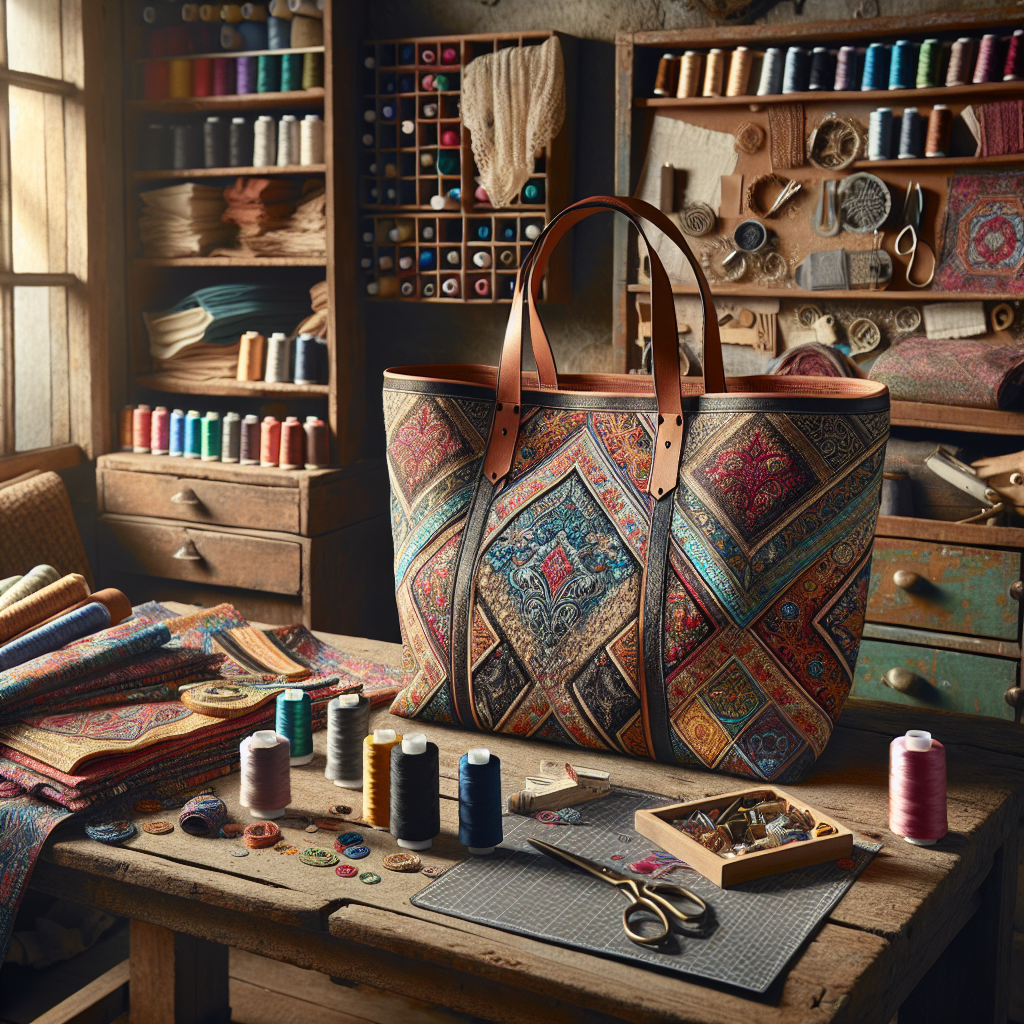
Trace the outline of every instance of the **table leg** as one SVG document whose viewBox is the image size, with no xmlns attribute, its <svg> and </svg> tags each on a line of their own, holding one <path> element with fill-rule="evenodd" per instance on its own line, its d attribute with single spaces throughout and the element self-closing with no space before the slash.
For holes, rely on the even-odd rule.
<svg viewBox="0 0 1024 1024">
<path fill-rule="evenodd" d="M 1015 827 L 1005 843 L 996 853 L 991 870 L 980 888 L 981 906 L 922 979 L 900 1009 L 898 1016 L 898 1024 L 959 1024 L 968 1020 L 980 1024 L 1005 1024 L 1008 1011 L 1013 918 L 1016 895 L 1018 852 L 1018 831 Z"/>
<path fill-rule="evenodd" d="M 132 919 L 130 926 L 129 1024 L 231 1024 L 228 990 L 228 948 L 223 945 Z"/>
</svg>

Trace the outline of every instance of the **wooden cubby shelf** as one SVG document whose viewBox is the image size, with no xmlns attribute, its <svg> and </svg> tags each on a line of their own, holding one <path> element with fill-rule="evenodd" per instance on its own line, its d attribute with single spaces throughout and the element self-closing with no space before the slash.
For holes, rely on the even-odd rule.
<svg viewBox="0 0 1024 1024">
<path fill-rule="evenodd" d="M 1006 302 L 1019 301 L 1024 298 L 1021 294 L 999 293 L 938 292 L 921 289 L 914 290 L 900 289 L 864 289 L 808 291 L 793 287 L 781 286 L 775 287 L 744 284 L 732 285 L 719 283 L 711 287 L 714 295 L 768 298 L 793 299 L 806 303 L 816 299 L 840 299 L 856 302 L 863 300 L 898 300 L 906 302 L 939 301 L 969 301 Z M 672 284 L 673 294 L 697 296 L 698 292 L 696 284 Z M 628 284 L 628 292 L 639 294 L 649 294 L 649 285 L 642 283 Z"/>
<path fill-rule="evenodd" d="M 151 181 L 169 179 L 213 178 L 227 178 L 241 176 L 257 176 L 262 177 L 287 175 L 322 174 L 326 172 L 326 164 L 314 164 L 310 165 L 294 165 L 259 167 L 233 167 L 151 170 L 137 170 L 133 172 L 134 180 Z"/>
</svg>

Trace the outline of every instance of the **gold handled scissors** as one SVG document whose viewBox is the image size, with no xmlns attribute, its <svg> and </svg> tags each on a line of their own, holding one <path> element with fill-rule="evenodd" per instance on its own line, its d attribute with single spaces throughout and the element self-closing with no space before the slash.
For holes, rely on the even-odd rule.
<svg viewBox="0 0 1024 1024">
<path fill-rule="evenodd" d="M 936 267 L 936 260 L 934 252 L 928 244 L 919 238 L 920 224 L 924 208 L 924 200 L 923 191 L 919 182 L 914 182 L 908 185 L 902 214 L 902 227 L 896 237 L 894 247 L 896 255 L 900 257 L 909 257 L 905 270 L 906 281 L 911 286 L 917 288 L 926 288 L 932 284 Z M 913 273 L 919 250 L 929 265 L 926 280 L 914 280 Z"/>
<path fill-rule="evenodd" d="M 700 919 L 707 911 L 706 903 L 689 890 L 673 884 L 641 882 L 611 868 L 589 860 L 546 842 L 532 838 L 527 840 L 531 846 L 560 863 L 582 870 L 622 892 L 631 901 L 622 914 L 623 929 L 627 937 L 635 943 L 643 945 L 655 945 L 665 940 L 672 930 L 673 926 Z M 634 916 L 643 912 L 654 915 L 661 929 L 648 935 L 637 932 L 630 926 Z M 667 896 L 673 896 L 696 907 L 696 913 L 686 913 L 673 903 Z"/>
</svg>

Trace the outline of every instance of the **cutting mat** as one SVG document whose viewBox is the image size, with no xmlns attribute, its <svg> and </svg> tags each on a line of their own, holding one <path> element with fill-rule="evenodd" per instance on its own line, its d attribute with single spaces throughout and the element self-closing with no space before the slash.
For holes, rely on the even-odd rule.
<svg viewBox="0 0 1024 1024">
<path fill-rule="evenodd" d="M 617 787 L 609 797 L 579 807 L 587 823 L 574 826 L 546 825 L 531 817 L 504 817 L 505 842 L 492 856 L 471 858 L 456 865 L 416 894 L 410 902 L 419 907 L 546 941 L 655 968 L 763 993 L 840 899 L 880 847 L 856 842 L 850 867 L 831 862 L 753 881 L 724 891 L 690 868 L 677 870 L 661 879 L 686 886 L 706 901 L 711 908 L 706 925 L 691 933 L 677 934 L 658 948 L 640 947 L 624 937 L 620 916 L 627 903 L 624 895 L 584 873 L 561 865 L 529 848 L 527 838 L 539 838 L 624 872 L 656 848 L 633 828 L 635 810 L 678 802 L 668 797 Z"/>
</svg>

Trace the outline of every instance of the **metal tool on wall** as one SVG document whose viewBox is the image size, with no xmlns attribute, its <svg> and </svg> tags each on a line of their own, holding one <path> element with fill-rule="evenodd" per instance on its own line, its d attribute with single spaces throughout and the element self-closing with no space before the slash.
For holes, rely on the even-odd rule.
<svg viewBox="0 0 1024 1024">
<path fill-rule="evenodd" d="M 901 219 L 902 227 L 895 239 L 894 252 L 901 262 L 905 262 L 905 275 L 907 284 L 915 288 L 926 288 L 931 285 L 935 275 L 936 261 L 934 250 L 920 238 L 920 224 L 924 208 L 924 195 L 920 182 L 912 182 L 907 189 Z M 915 276 L 915 267 L 920 253 L 922 266 Z"/>
</svg>

